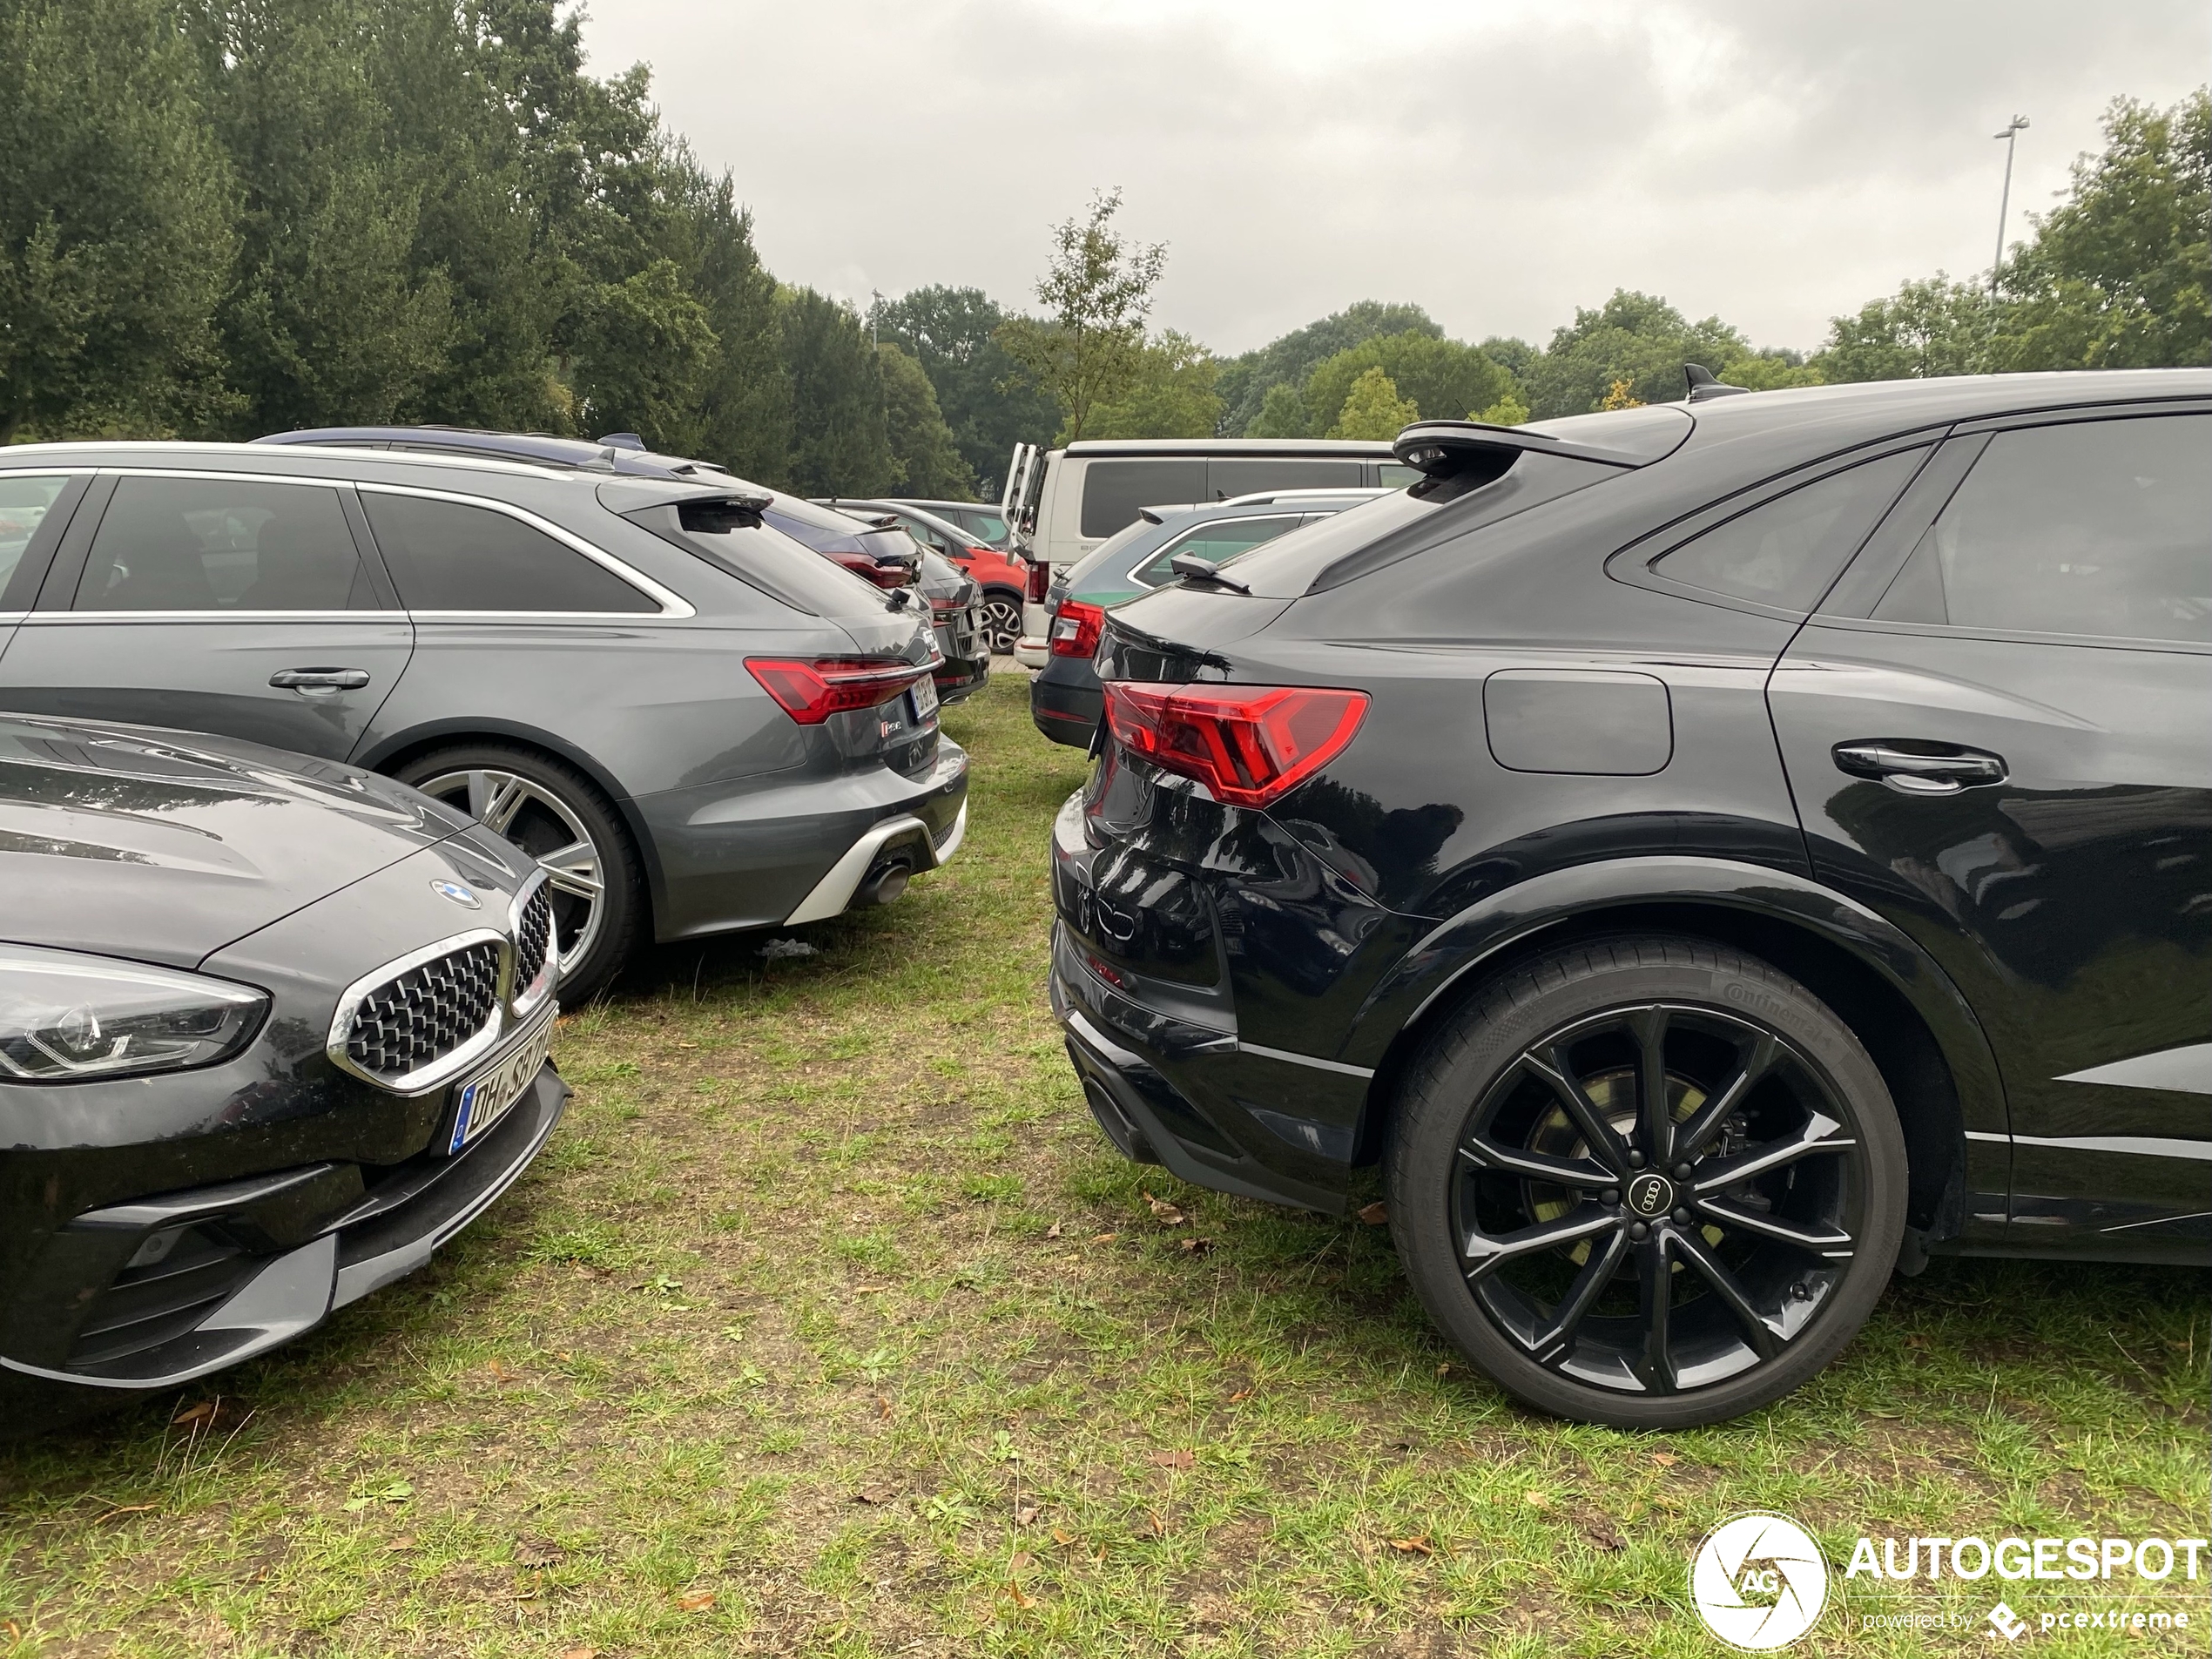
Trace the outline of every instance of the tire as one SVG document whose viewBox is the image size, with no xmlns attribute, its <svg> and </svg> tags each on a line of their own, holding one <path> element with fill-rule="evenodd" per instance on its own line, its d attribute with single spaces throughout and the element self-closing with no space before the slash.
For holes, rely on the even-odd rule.
<svg viewBox="0 0 2212 1659">
<path fill-rule="evenodd" d="M 1396 1244 L 1415 1291 L 1438 1325 L 1473 1365 L 1526 1405 L 1561 1418 L 1642 1429 L 1679 1429 L 1732 1419 L 1786 1394 L 1829 1364 L 1860 1328 L 1889 1280 L 1904 1227 L 1908 1167 L 1898 1115 L 1880 1073 L 1852 1033 L 1825 1004 L 1770 964 L 1705 941 L 1643 934 L 1575 945 L 1506 971 L 1443 1023 L 1407 1071 L 1385 1159 L 1388 1208 Z M 1654 1058 L 1666 1081 L 1664 1113 L 1647 1111 Z"/>
<path fill-rule="evenodd" d="M 1023 598 L 1009 590 L 987 590 L 983 597 L 983 636 L 992 654 L 1001 655 L 1010 654 L 1022 631 Z"/>
<path fill-rule="evenodd" d="M 620 817 L 604 794 L 578 771 L 539 752 L 516 745 L 482 744 L 445 748 L 419 756 L 396 770 L 394 775 L 496 830 L 550 870 L 563 960 L 559 996 L 570 1007 L 583 1004 L 612 979 L 632 953 L 644 907 L 640 862 Z"/>
</svg>

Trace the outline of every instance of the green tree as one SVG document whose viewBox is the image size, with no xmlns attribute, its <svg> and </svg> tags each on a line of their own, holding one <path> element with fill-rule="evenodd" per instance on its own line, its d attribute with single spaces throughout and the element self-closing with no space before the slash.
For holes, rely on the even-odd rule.
<svg viewBox="0 0 2212 1659">
<path fill-rule="evenodd" d="M 885 341 L 876 347 L 886 402 L 887 435 L 893 463 L 892 486 L 904 494 L 933 499 L 973 500 L 976 481 L 942 415 L 928 376 L 915 358 L 894 344 Z"/>
<path fill-rule="evenodd" d="M 1996 318 L 1986 287 L 1953 281 L 1939 272 L 1934 278 L 1905 282 L 1894 296 L 1870 301 L 1852 316 L 1831 319 L 1829 340 L 1813 364 L 1831 383 L 1927 377 L 1972 373 L 1985 366 Z"/>
<path fill-rule="evenodd" d="M 1119 189 L 1095 193 L 1088 215 L 1066 220 L 1053 229 L 1053 253 L 1035 291 L 1047 313 L 1043 320 L 1016 316 L 1001 324 L 995 337 L 1006 350 L 1057 403 L 1064 417 L 1056 442 L 1073 442 L 1083 436 L 1093 408 L 1129 394 L 1140 371 L 1146 318 L 1165 260 L 1165 246 L 1130 243 L 1111 224 L 1123 199 Z"/>
<path fill-rule="evenodd" d="M 1472 417 L 1485 423 L 1501 426 L 1516 426 L 1527 422 L 1531 417 L 1531 410 L 1516 391 L 1509 390 L 1496 401 Z"/>
<path fill-rule="evenodd" d="M 195 59 L 159 0 L 6 0 L 0 3 L 0 441 L 106 433 L 154 436 L 203 424 L 223 403 L 213 319 L 233 249 L 232 173 L 195 98 Z"/>
<path fill-rule="evenodd" d="M 1060 408 L 1050 395 L 1040 388 L 995 336 L 1008 314 L 980 288 L 921 287 L 880 307 L 876 319 L 885 340 L 895 341 L 916 358 L 928 376 L 942 414 L 966 462 L 988 492 L 999 488 L 1015 443 L 1047 442 L 1061 424 Z"/>
<path fill-rule="evenodd" d="M 1138 351 L 1130 385 L 1120 398 L 1095 407 L 1087 429 L 1090 436 L 1101 438 L 1209 437 L 1214 435 L 1223 406 L 1215 388 L 1218 369 L 1216 361 L 1197 341 L 1170 329 L 1149 341 Z"/>
<path fill-rule="evenodd" d="M 598 284 L 588 295 L 577 337 L 579 416 L 586 431 L 635 431 L 651 448 L 681 455 L 693 453 L 699 448 L 699 397 L 719 344 L 700 305 L 673 260 L 663 259 L 617 283 Z"/>
<path fill-rule="evenodd" d="M 881 495 L 894 485 L 895 466 L 887 427 L 886 391 L 879 359 L 856 311 L 806 287 L 782 290 L 778 300 L 782 354 L 792 384 L 792 435 L 785 476 L 786 488 L 799 495 L 866 496 Z"/>
<path fill-rule="evenodd" d="M 1359 373 L 1351 384 L 1335 421 L 1324 435 L 1330 439 L 1393 440 L 1402 428 L 1420 416 L 1417 402 L 1399 397 L 1393 381 L 1380 367 L 1370 367 Z"/>
<path fill-rule="evenodd" d="M 2208 246 L 2208 216 L 2212 214 L 2212 97 L 2203 88 L 2164 111 L 2125 98 L 2114 102 L 2104 117 L 2105 150 L 2075 162 L 2068 199 L 2035 221 L 2035 236 L 2002 273 L 2000 285 L 2007 302 L 1993 355 L 1998 368 L 2066 369 L 2160 367 L 2212 363 L 2212 246 Z"/>
<path fill-rule="evenodd" d="M 1278 386 L 1299 393 L 1316 366 L 1324 360 L 1379 336 L 1416 333 L 1440 338 L 1443 331 L 1420 306 L 1362 300 L 1224 363 L 1217 387 L 1224 404 L 1220 429 L 1227 435 L 1268 436 L 1306 435 L 1317 424 L 1312 411 L 1304 412 L 1297 430 L 1259 430 L 1257 424 Z M 1272 422 L 1287 417 L 1289 406 L 1277 398 Z M 1324 411 L 1319 424 L 1325 424 L 1329 411 Z"/>
<path fill-rule="evenodd" d="M 1379 368 L 1396 388 L 1396 394 L 1436 418 L 1464 418 L 1514 390 L 1514 379 L 1476 347 L 1424 333 L 1409 332 L 1374 338 L 1329 357 L 1312 370 L 1302 398 L 1312 418 L 1326 426 L 1308 428 L 1313 436 L 1334 426 L 1355 381 L 1369 369 Z"/>
<path fill-rule="evenodd" d="M 1255 438 L 1303 437 L 1310 432 L 1313 421 L 1298 388 L 1289 381 L 1276 381 L 1267 388 L 1258 414 L 1244 426 L 1241 435 Z"/>
<path fill-rule="evenodd" d="M 1680 401 L 1687 392 L 1682 366 L 1694 361 L 1719 374 L 1736 360 L 1753 355 L 1744 336 L 1714 316 L 1693 325 L 1663 299 L 1620 289 L 1597 310 L 1578 308 L 1574 323 L 1556 330 L 1547 350 L 1529 366 L 1522 382 L 1535 417 L 1550 418 L 1598 410 L 1615 381 L 1627 380 L 1632 397 L 1643 403 Z"/>
<path fill-rule="evenodd" d="M 690 168 L 680 188 L 686 208 L 689 284 L 715 341 L 698 382 L 693 452 L 744 476 L 772 482 L 785 477 L 792 439 L 792 404 L 790 376 L 784 363 L 775 282 L 758 258 L 749 212 L 738 206 L 730 173 L 711 179 Z"/>
</svg>

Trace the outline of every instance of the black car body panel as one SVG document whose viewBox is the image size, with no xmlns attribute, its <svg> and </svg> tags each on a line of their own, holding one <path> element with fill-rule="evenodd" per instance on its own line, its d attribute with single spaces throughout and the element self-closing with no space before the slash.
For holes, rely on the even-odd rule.
<svg viewBox="0 0 2212 1659">
<path fill-rule="evenodd" d="M 448 1156 L 459 1082 L 513 1055 L 525 1064 L 555 1011 L 548 967 L 526 988 L 517 964 L 477 1028 L 402 1086 L 340 1065 L 354 1004 L 390 977 L 381 966 L 464 946 L 511 957 L 525 901 L 543 894 L 536 867 L 496 836 L 384 779 L 195 733 L 0 718 L 0 886 L 10 897 L 0 938 L 96 964 L 153 961 L 266 996 L 266 1015 L 235 1051 L 211 1064 L 105 1079 L 0 1081 L 0 1390 L 35 1414 L 74 1387 L 123 1391 L 172 1386 L 287 1340 L 344 1304 L 419 1264 L 516 1179 L 559 1118 L 568 1089 L 545 1064 L 491 1127 Z"/>
<path fill-rule="evenodd" d="M 1877 608 L 1979 461 L 1986 431 L 2182 415 L 2212 434 L 2212 374 L 2165 370 L 1844 387 L 1635 412 L 1650 456 L 1626 468 L 1536 455 L 1433 508 L 1396 496 L 1272 542 L 1237 563 L 1248 593 L 1188 583 L 1110 612 L 1098 666 L 1105 680 L 1358 688 L 1372 699 L 1356 738 L 1321 772 L 1260 811 L 1230 806 L 1109 743 L 1055 829 L 1055 1001 L 1095 1108 L 1117 1142 L 1211 1184 L 1332 1208 L 1381 1148 L 1394 1082 L 1426 1030 L 1500 967 L 1557 941 L 1641 926 L 1710 936 L 1775 961 L 1849 1017 L 1891 1082 L 1912 1156 L 1911 1225 L 1936 1249 L 2188 1261 L 2212 1260 L 2212 643 L 2190 605 L 2212 606 L 2212 569 L 2133 637 L 1887 617 Z M 1757 566 L 1730 591 L 1696 563 L 1725 527 L 1833 498 L 1782 583 Z M 1978 765 L 1986 752 L 2004 780 L 1939 796 L 1912 793 L 1911 766 Z M 1835 752 L 1879 738 L 1906 757 L 1861 761 Z M 1839 770 L 1844 762 L 1905 769 L 1905 786 Z M 1595 447 L 1608 415 L 1554 425 Z"/>
</svg>

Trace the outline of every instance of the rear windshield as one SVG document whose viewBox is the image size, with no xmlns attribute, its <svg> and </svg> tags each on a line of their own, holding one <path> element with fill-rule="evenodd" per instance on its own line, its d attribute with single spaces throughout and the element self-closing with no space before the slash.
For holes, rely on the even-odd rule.
<svg viewBox="0 0 2212 1659">
<path fill-rule="evenodd" d="M 885 592 L 769 525 L 746 523 L 714 499 L 674 502 L 624 511 L 624 517 L 796 610 L 823 617 L 846 617 L 881 612 L 887 608 Z"/>
<path fill-rule="evenodd" d="M 1150 536 L 1163 537 L 1171 532 L 1162 525 L 1140 518 L 1086 555 L 1069 570 L 1066 579 L 1069 592 L 1076 590 L 1083 581 L 1104 569 L 1133 544 Z"/>
</svg>

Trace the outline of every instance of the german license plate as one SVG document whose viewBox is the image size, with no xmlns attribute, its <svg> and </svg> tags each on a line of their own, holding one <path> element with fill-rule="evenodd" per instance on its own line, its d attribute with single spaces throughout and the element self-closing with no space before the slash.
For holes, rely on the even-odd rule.
<svg viewBox="0 0 2212 1659">
<path fill-rule="evenodd" d="M 550 1051 L 556 1008 L 550 1002 L 523 1035 L 499 1056 L 459 1087 L 448 1153 L 456 1153 L 494 1124 L 519 1100 L 534 1082 Z"/>
<path fill-rule="evenodd" d="M 926 677 L 915 682 L 907 693 L 915 721 L 919 724 L 926 722 L 936 711 L 939 705 L 938 691 L 933 678 Z"/>
</svg>

